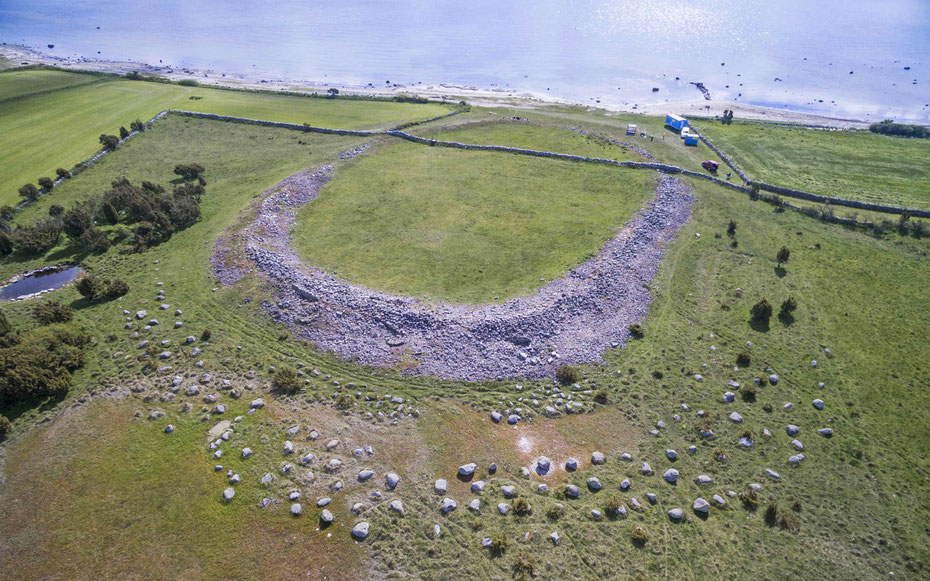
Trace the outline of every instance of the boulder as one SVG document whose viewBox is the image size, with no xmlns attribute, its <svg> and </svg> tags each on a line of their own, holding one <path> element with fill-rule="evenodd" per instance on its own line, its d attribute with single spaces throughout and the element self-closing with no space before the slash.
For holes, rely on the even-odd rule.
<svg viewBox="0 0 930 581">
<path fill-rule="evenodd" d="M 321 513 L 320 520 L 323 522 L 328 524 L 334 522 L 334 516 L 332 512 L 328 509 L 324 509 Z"/>
<path fill-rule="evenodd" d="M 508 416 L 507 420 L 508 424 L 513 425 L 517 424 L 520 419 L 521 419 L 519 415 L 515 414 L 512 414 Z"/>
<path fill-rule="evenodd" d="M 590 477 L 587 481 L 587 485 L 590 490 L 594 492 L 601 490 L 602 486 L 599 480 L 595 477 Z"/>
<path fill-rule="evenodd" d="M 683 510 L 679 508 L 672 508 L 667 513 L 670 519 L 674 521 L 679 521 L 683 518 L 684 514 Z"/>
<path fill-rule="evenodd" d="M 777 384 L 779 380 L 779 376 L 778 375 L 773 373 L 774 374 L 770 374 L 768 379 L 770 384 L 774 385 Z"/>
<path fill-rule="evenodd" d="M 395 473 L 388 473 L 386 476 L 386 484 L 389 489 L 395 489 L 400 480 L 400 476 Z"/>
<path fill-rule="evenodd" d="M 468 508 L 474 512 L 479 512 L 481 503 L 479 499 L 474 499 L 469 503 Z"/>
<path fill-rule="evenodd" d="M 458 467 L 458 474 L 463 477 L 472 477 L 477 469 L 477 465 L 474 463 L 469 463 Z"/>
<path fill-rule="evenodd" d="M 440 509 L 443 514 L 447 514 L 453 511 L 457 508 L 457 504 L 455 500 L 447 497 L 441 501 Z"/>
<path fill-rule="evenodd" d="M 627 491 L 631 488 L 631 483 L 629 479 L 625 479 L 621 482 L 620 487 L 621 491 Z"/>
<path fill-rule="evenodd" d="M 169 424 L 165 427 L 164 431 L 167 435 L 168 434 L 172 433 L 175 429 L 175 427 L 173 425 Z"/>
<path fill-rule="evenodd" d="M 733 402 L 735 399 L 735 394 L 732 392 L 728 391 L 724 393 L 723 397 L 723 401 L 727 403 Z"/>
<path fill-rule="evenodd" d="M 561 538 L 558 532 L 553 531 L 548 537 L 549 539 L 553 544 L 554 545 L 558 546 Z"/>
<path fill-rule="evenodd" d="M 697 498 L 693 504 L 693 510 L 698 513 L 706 515 L 709 511 L 709 503 L 705 499 L 701 498 Z"/>
<path fill-rule="evenodd" d="M 506 515 L 510 510 L 510 505 L 504 502 L 502 502 L 497 505 L 498 512 L 502 515 Z"/>
<path fill-rule="evenodd" d="M 642 465 L 642 471 L 643 475 L 650 475 L 654 472 L 653 471 L 652 467 L 647 463 L 649 462 L 643 462 Z"/>
<path fill-rule="evenodd" d="M 670 484 L 675 484 L 680 476 L 678 469 L 670 468 L 663 474 L 663 478 Z"/>
<path fill-rule="evenodd" d="M 293 516 L 300 516 L 302 513 L 302 506 L 298 503 L 293 503 L 291 506 L 290 511 Z"/>
<path fill-rule="evenodd" d="M 718 506 L 722 506 L 726 505 L 726 501 L 723 497 L 718 494 L 714 494 L 712 498 L 714 501 Z"/>
<path fill-rule="evenodd" d="M 820 428 L 822 429 L 818 429 L 818 433 L 823 436 L 826 437 L 832 437 L 833 433 L 833 432 L 832 428 Z"/>
<path fill-rule="evenodd" d="M 668 459 L 673 461 L 677 459 L 677 453 L 676 451 L 671 449 L 667 449 L 666 451 L 666 455 Z"/>
<path fill-rule="evenodd" d="M 777 480 L 780 479 L 780 475 L 770 469 L 766 469 L 765 471 L 766 475 L 773 479 Z"/>
<path fill-rule="evenodd" d="M 790 436 L 794 436 L 798 434 L 800 430 L 799 426 L 789 424 L 786 429 L 788 435 Z"/>
<path fill-rule="evenodd" d="M 734 422 L 737 423 L 741 423 L 743 420 L 742 416 L 738 413 L 734 411 L 729 415 L 729 419 Z"/>
<path fill-rule="evenodd" d="M 481 480 L 477 480 L 471 484 L 471 493 L 478 494 L 482 492 L 485 486 L 485 482 Z"/>
<path fill-rule="evenodd" d="M 567 484 L 564 489 L 567 497 L 573 498 L 577 498 L 580 496 L 580 492 L 579 488 L 575 485 L 571 484 Z"/>
<path fill-rule="evenodd" d="M 434 492 L 437 494 L 445 494 L 447 491 L 447 481 L 444 479 L 437 479 L 434 484 Z"/>
<path fill-rule="evenodd" d="M 247 458 L 252 454 L 252 450 L 247 447 L 242 449 L 242 456 L 243 458 Z"/>
<path fill-rule="evenodd" d="M 798 450 L 803 450 L 804 448 L 803 444 L 802 444 L 799 440 L 795 439 L 790 443 Z"/>
<path fill-rule="evenodd" d="M 364 482 L 372 478 L 376 474 L 372 470 L 368 469 L 362 469 L 358 474 L 358 482 Z"/>
<path fill-rule="evenodd" d="M 646 494 L 647 500 L 652 504 L 656 504 L 657 502 L 657 495 L 654 493 L 652 493 L 651 492 Z"/>
<path fill-rule="evenodd" d="M 544 474 L 550 470 L 551 465 L 551 461 L 548 457 L 544 456 L 540 456 L 536 461 L 537 472 L 538 470 Z"/>
<path fill-rule="evenodd" d="M 578 470 L 578 460 L 574 458 L 568 458 L 565 463 L 565 470 L 570 472 Z"/>
<path fill-rule="evenodd" d="M 323 497 L 319 499 L 318 498 L 317 504 L 316 502 L 318 508 L 322 508 L 328 506 L 332 501 L 332 499 L 328 497 Z"/>
<path fill-rule="evenodd" d="M 272 481 L 274 477 L 271 473 L 266 473 L 266 474 L 262 476 L 261 481 L 262 484 L 270 484 Z"/>
<path fill-rule="evenodd" d="M 259 398 L 252 400 L 250 406 L 253 409 L 260 409 L 264 407 L 265 407 L 265 403 L 263 399 L 262 398 Z"/>
<path fill-rule="evenodd" d="M 364 521 L 355 525 L 351 531 L 352 537 L 358 540 L 362 540 L 366 539 L 369 533 L 370 527 L 369 523 Z"/>
<path fill-rule="evenodd" d="M 818 410 L 823 410 L 824 408 L 824 402 L 820 399 L 817 399 L 813 400 L 813 406 Z"/>
<path fill-rule="evenodd" d="M 603 464 L 606 461 L 605 456 L 602 452 L 596 451 L 592 453 L 591 460 L 592 464 L 597 465 Z"/>
<path fill-rule="evenodd" d="M 506 498 L 513 498 L 515 491 L 515 487 L 511 485 L 505 485 L 500 488 L 502 492 Z"/>
<path fill-rule="evenodd" d="M 700 484 L 709 484 L 712 482 L 712 478 L 708 475 L 703 474 L 698 476 L 697 481 Z"/>
<path fill-rule="evenodd" d="M 500 422 L 502 418 L 502 414 L 496 411 L 492 411 L 490 415 L 491 418 L 493 422 L 498 423 Z"/>
<path fill-rule="evenodd" d="M 231 487 L 229 487 L 224 490 L 223 495 L 224 500 L 229 501 L 235 496 L 235 490 Z"/>
<path fill-rule="evenodd" d="M 289 440 L 284 442 L 283 450 L 284 454 L 290 454 L 294 452 L 294 444 L 290 441 Z"/>
</svg>

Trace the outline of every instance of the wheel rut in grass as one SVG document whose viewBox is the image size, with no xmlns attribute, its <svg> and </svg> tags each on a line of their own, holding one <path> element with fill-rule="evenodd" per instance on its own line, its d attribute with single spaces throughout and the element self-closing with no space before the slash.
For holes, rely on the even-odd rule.
<svg viewBox="0 0 930 581">
<path fill-rule="evenodd" d="M 302 261 L 290 246 L 290 235 L 298 209 L 316 198 L 321 188 L 333 177 L 334 165 L 327 164 L 293 175 L 264 193 L 254 208 L 256 217 L 237 235 L 249 263 L 273 285 L 275 301 L 265 301 L 262 306 L 276 320 L 319 347 L 366 365 L 395 367 L 410 373 L 465 380 L 552 376 L 559 365 L 600 362 L 606 349 L 625 345 L 630 336 L 628 326 L 643 319 L 652 298 L 648 286 L 655 276 L 665 246 L 689 217 L 692 198 L 689 188 L 675 177 L 657 174 L 654 199 L 593 257 L 528 296 L 515 298 L 501 304 L 469 305 L 446 302 L 431 303 L 350 284 Z M 213 265 L 216 276 L 225 284 L 233 284 L 243 271 L 240 264 L 228 273 L 224 258 L 229 238 L 219 241 Z M 365 148 L 342 153 L 343 159 L 355 156 Z"/>
</svg>

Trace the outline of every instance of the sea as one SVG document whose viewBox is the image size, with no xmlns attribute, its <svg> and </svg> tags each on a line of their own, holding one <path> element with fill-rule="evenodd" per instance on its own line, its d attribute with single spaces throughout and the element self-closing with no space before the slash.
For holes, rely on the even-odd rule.
<svg viewBox="0 0 930 581">
<path fill-rule="evenodd" d="M 610 108 L 702 99 L 699 82 L 712 98 L 845 118 L 930 122 L 930 0 L 473 0 L 469 1 L 425 0 L 170 0 L 148 1 L 102 0 L 0 0 L 0 42 L 27 45 L 60 57 L 139 61 L 157 65 L 238 73 L 271 80 L 289 79 L 352 87 L 406 85 L 414 92 L 418 86 L 447 84 L 518 92 Z"/>
</svg>

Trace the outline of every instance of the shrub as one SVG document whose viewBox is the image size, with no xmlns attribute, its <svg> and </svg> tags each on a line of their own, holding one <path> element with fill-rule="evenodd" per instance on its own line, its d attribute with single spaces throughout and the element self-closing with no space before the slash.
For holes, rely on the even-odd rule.
<svg viewBox="0 0 930 581">
<path fill-rule="evenodd" d="M 145 130 L 145 124 L 141 120 L 137 119 L 131 123 L 130 128 L 133 132 L 137 131 L 141 132 Z"/>
<path fill-rule="evenodd" d="M 517 497 L 512 504 L 512 508 L 514 512 L 519 515 L 525 515 L 529 513 L 531 509 L 529 502 L 523 497 Z"/>
<path fill-rule="evenodd" d="M 607 404 L 608 398 L 608 394 L 606 390 L 600 389 L 594 393 L 593 397 L 594 401 L 602 405 Z"/>
<path fill-rule="evenodd" d="M 123 125 L 119 129 L 119 135 L 120 139 L 124 139 L 128 137 L 130 133 Z"/>
<path fill-rule="evenodd" d="M 114 135 L 101 134 L 98 139 L 103 148 L 110 151 L 114 150 L 118 147 L 119 143 L 119 138 Z"/>
<path fill-rule="evenodd" d="M 102 253 L 107 251 L 111 247 L 111 242 L 102 231 L 94 227 L 85 230 L 78 241 L 82 248 L 89 252 L 96 253 Z"/>
<path fill-rule="evenodd" d="M 896 123 L 893 120 L 887 119 L 880 122 L 871 124 L 869 127 L 870 132 L 887 135 L 916 138 L 930 138 L 930 128 L 920 125 Z"/>
<path fill-rule="evenodd" d="M 71 172 L 63 168 L 57 168 L 56 170 L 56 174 L 59 179 L 67 179 L 71 177 Z"/>
<path fill-rule="evenodd" d="M 661 379 L 660 380 L 664 378 L 664 372 L 661 370 L 657 369 L 652 372 L 652 376 L 657 379 Z"/>
<path fill-rule="evenodd" d="M 489 547 L 490 553 L 494 556 L 500 556 L 505 553 L 510 544 L 509 540 L 501 531 L 496 531 L 488 534 L 491 541 Z"/>
<path fill-rule="evenodd" d="M 182 79 L 177 82 L 178 85 L 183 86 L 191 87 L 195 87 L 199 86 L 199 84 L 196 80 L 192 79 Z"/>
<path fill-rule="evenodd" d="M 750 488 L 746 490 L 740 494 L 740 499 L 746 508 L 750 510 L 755 510 L 758 506 L 760 502 L 759 496 L 756 490 Z"/>
<path fill-rule="evenodd" d="M 785 317 L 789 315 L 795 311 L 797 307 L 797 303 L 795 299 L 789 296 L 780 306 L 780 316 Z"/>
<path fill-rule="evenodd" d="M 9 433 L 11 429 L 11 422 L 6 416 L 0 415 L 0 441 L 4 440 Z"/>
<path fill-rule="evenodd" d="M 282 365 L 277 367 L 273 375 L 272 382 L 274 389 L 289 393 L 295 393 L 300 387 L 300 382 L 295 369 L 286 365 Z"/>
<path fill-rule="evenodd" d="M 106 296 L 109 298 L 113 298 L 123 296 L 129 292 L 130 288 L 128 284 L 120 279 L 116 278 L 107 282 L 106 289 Z"/>
<path fill-rule="evenodd" d="M 85 363 L 84 346 L 90 342 L 90 336 L 82 330 L 75 330 L 67 326 L 54 325 L 37 328 L 17 336 L 16 341 L 8 341 L 0 350 L 0 397 L 10 404 L 47 396 L 58 397 L 66 394 L 71 384 L 71 373 Z"/>
<path fill-rule="evenodd" d="M 647 543 L 649 539 L 648 533 L 641 527 L 638 526 L 634 528 L 631 534 L 631 538 L 633 543 L 639 546 L 641 546 Z"/>
<path fill-rule="evenodd" d="M 556 378 L 561 384 L 566 385 L 572 384 L 578 382 L 578 372 L 573 366 L 567 365 L 560 365 L 556 371 Z"/>
<path fill-rule="evenodd" d="M 15 214 L 16 209 L 11 206 L 7 205 L 2 205 L 4 206 L 0 206 L 0 220 L 5 221 L 10 221 Z"/>
<path fill-rule="evenodd" d="M 635 323 L 628 326 L 628 330 L 633 338 L 640 339 L 644 337 L 644 329 L 639 323 Z"/>
<path fill-rule="evenodd" d="M 546 516 L 549 520 L 553 521 L 557 520 L 563 516 L 565 511 L 563 505 L 559 504 L 555 504 L 548 508 L 546 512 Z"/>
<path fill-rule="evenodd" d="M 33 310 L 33 316 L 40 325 L 47 325 L 59 323 L 69 323 L 73 318 L 73 311 L 71 307 L 57 301 L 48 301 L 36 305 Z"/>
<path fill-rule="evenodd" d="M 41 188 L 47 191 L 51 190 L 54 186 L 54 182 L 51 178 L 47 177 L 42 177 L 37 180 L 37 182 Z"/>
<path fill-rule="evenodd" d="M 727 229 L 727 235 L 731 238 L 735 236 L 735 234 L 737 227 L 737 223 L 731 219 L 729 222 Z"/>
<path fill-rule="evenodd" d="M 744 401 L 749 402 L 753 402 L 755 401 L 759 391 L 757 387 L 752 383 L 748 383 L 740 386 L 740 393 Z"/>
<path fill-rule="evenodd" d="M 207 342 L 205 341 L 210 341 L 212 334 L 211 330 L 210 329 L 206 329 L 202 332 L 201 336 L 201 340 Z"/>
<path fill-rule="evenodd" d="M 40 193 L 38 188 L 32 183 L 28 183 L 20 187 L 18 191 L 19 195 L 28 201 L 34 201 L 38 198 Z"/>
<path fill-rule="evenodd" d="M 5 315 L 1 310 L 0 313 L 0 338 L 5 337 L 12 329 L 12 328 Z"/>
<path fill-rule="evenodd" d="M 788 262 L 790 257 L 790 251 L 785 245 L 777 252 L 776 258 L 778 266 Z"/>
<path fill-rule="evenodd" d="M 49 207 L 48 213 L 50 217 L 57 218 L 62 218 L 65 212 L 64 208 L 58 204 L 54 204 Z"/>
<path fill-rule="evenodd" d="M 59 243 L 61 232 L 61 225 L 58 220 L 50 218 L 41 218 L 34 221 L 32 225 L 18 226 L 9 236 L 14 247 L 28 254 L 41 254 L 55 247 Z"/>
<path fill-rule="evenodd" d="M 535 568 L 537 564 L 537 560 L 532 554 L 522 553 L 516 559 L 513 566 L 513 571 L 514 579 L 521 580 L 529 579 L 535 577 Z"/>
<path fill-rule="evenodd" d="M 610 517 L 614 517 L 617 515 L 617 511 L 621 508 L 622 504 L 617 498 L 611 498 L 606 501 L 605 508 L 606 514 Z"/>
<path fill-rule="evenodd" d="M 174 169 L 174 173 L 182 178 L 186 182 L 202 179 L 202 175 L 205 170 L 200 164 L 194 163 L 189 163 L 187 164 L 177 164 Z"/>
<path fill-rule="evenodd" d="M 5 256 L 11 254 L 13 251 L 13 243 L 9 235 L 5 231 L 0 230 L 0 256 Z"/>
<path fill-rule="evenodd" d="M 64 213 L 62 217 L 63 231 L 68 238 L 73 241 L 79 241 L 85 231 L 94 227 L 93 217 L 87 209 L 80 205 L 76 205 Z"/>
<path fill-rule="evenodd" d="M 77 282 L 75 286 L 79 293 L 84 297 L 92 301 L 106 293 L 106 286 L 104 282 L 89 274 L 84 274 Z"/>
<path fill-rule="evenodd" d="M 750 312 L 752 320 L 758 322 L 768 322 L 772 314 L 772 305 L 767 300 L 763 298 L 751 308 Z"/>
<path fill-rule="evenodd" d="M 338 95 L 339 93 L 339 89 L 334 87 L 328 89 L 328 93 L 330 97 L 334 97 Z"/>
<path fill-rule="evenodd" d="M 800 530 L 800 519 L 795 512 L 781 512 L 778 517 L 778 526 L 784 530 L 787 530 L 791 532 L 796 532 Z"/>
<path fill-rule="evenodd" d="M 736 357 L 736 362 L 739 367 L 748 367 L 751 362 L 751 355 L 747 352 L 742 352 Z"/>
<path fill-rule="evenodd" d="M 105 221 L 111 225 L 116 225 L 119 221 L 120 218 L 118 210 L 112 204 L 108 202 L 104 202 L 101 207 L 101 212 Z"/>
</svg>

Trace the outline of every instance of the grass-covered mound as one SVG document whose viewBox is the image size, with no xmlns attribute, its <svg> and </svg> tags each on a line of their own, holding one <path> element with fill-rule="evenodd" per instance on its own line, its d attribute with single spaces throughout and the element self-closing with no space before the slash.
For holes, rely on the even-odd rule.
<svg viewBox="0 0 930 581">
<path fill-rule="evenodd" d="M 930 209 L 930 155 L 926 140 L 884 136 L 866 132 L 815 130 L 779 126 L 750 122 L 739 122 L 727 125 L 707 121 L 697 123 L 703 132 L 754 180 L 828 196 L 920 209 Z"/>
<path fill-rule="evenodd" d="M 342 166 L 317 199 L 300 210 L 293 243 L 305 261 L 353 282 L 393 293 L 471 303 L 483 303 L 531 293 L 546 281 L 556 278 L 594 254 L 653 196 L 653 173 L 498 153 L 454 150 L 402 143 L 389 145 Z"/>
<path fill-rule="evenodd" d="M 18 203 L 17 189 L 25 183 L 34 183 L 41 177 L 53 177 L 57 167 L 68 169 L 99 150 L 98 136 L 103 133 L 116 135 L 121 126 L 128 127 L 136 119 L 147 120 L 164 109 L 179 109 L 299 124 L 308 122 L 314 125 L 351 129 L 362 127 L 387 127 L 408 121 L 425 119 L 449 112 L 450 108 L 437 104 L 418 104 L 313 98 L 242 92 L 128 80 L 106 80 L 92 84 L 44 93 L 0 103 L 0 131 L 4 142 L 15 145 L 0 149 L 0 205 Z M 97 81 L 101 77 L 51 71 L 30 71 L 32 75 L 41 72 L 44 76 L 24 78 L 16 71 L 0 74 L 0 87 L 6 87 L 8 78 L 13 78 L 15 87 L 0 89 L 3 93 L 30 93 L 40 91 L 54 83 L 63 86 L 77 77 Z"/>
</svg>

